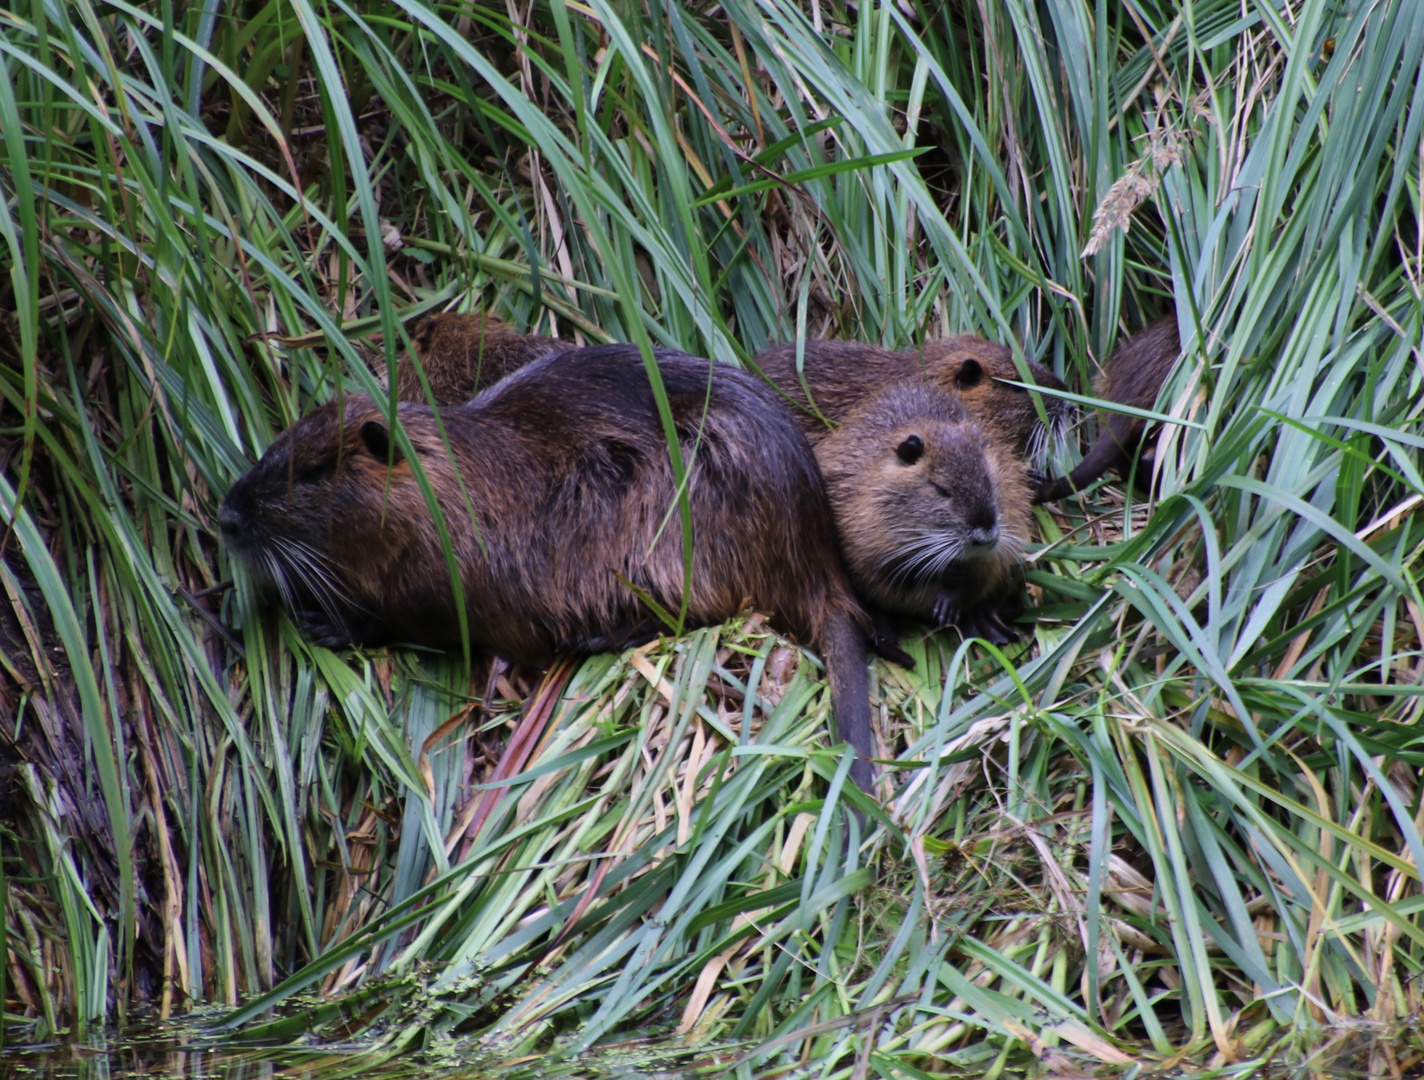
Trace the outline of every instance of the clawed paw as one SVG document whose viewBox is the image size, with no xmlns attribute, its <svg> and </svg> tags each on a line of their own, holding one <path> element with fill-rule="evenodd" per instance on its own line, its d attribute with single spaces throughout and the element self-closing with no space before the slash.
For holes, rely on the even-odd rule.
<svg viewBox="0 0 1424 1080">
<path fill-rule="evenodd" d="M 381 623 L 374 619 L 360 618 L 356 625 L 336 618 L 322 608 L 302 608 L 291 612 L 292 619 L 302 634 L 316 644 L 328 649 L 335 650 L 358 646 L 372 646 L 384 644 L 390 640 Z"/>
<path fill-rule="evenodd" d="M 322 647 L 335 650 L 352 645 L 352 635 L 346 626 L 334 622 L 324 613 L 305 611 L 296 611 L 291 614 L 294 622 L 303 635 Z"/>
<path fill-rule="evenodd" d="M 962 615 L 957 604 L 951 597 L 944 593 L 940 593 L 936 598 L 931 611 L 931 620 L 937 628 L 950 626 L 960 628 L 962 620 Z"/>
<path fill-rule="evenodd" d="M 1018 609 L 986 607 L 974 612 L 964 612 L 946 593 L 941 593 L 936 599 L 932 612 L 932 618 L 936 627 L 952 626 L 965 638 L 980 638 L 996 645 L 1002 645 L 1016 640 L 1018 635 L 1008 620 L 1018 615 Z"/>
<path fill-rule="evenodd" d="M 974 636 L 982 638 L 996 645 L 1002 645 L 1016 640 L 1017 635 L 1004 619 L 1000 611 L 996 609 L 989 609 L 975 620 L 975 628 L 971 631 Z"/>
</svg>

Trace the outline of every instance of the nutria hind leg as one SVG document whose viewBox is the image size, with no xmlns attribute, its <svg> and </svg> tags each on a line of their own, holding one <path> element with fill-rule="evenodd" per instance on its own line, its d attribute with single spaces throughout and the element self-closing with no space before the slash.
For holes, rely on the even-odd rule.
<svg viewBox="0 0 1424 1080">
<path fill-rule="evenodd" d="M 1044 481 L 1036 485 L 1032 499 L 1035 505 L 1061 499 L 1072 493 L 1083 490 L 1112 468 L 1120 468 L 1128 459 L 1128 454 L 1114 429 L 1110 425 L 1107 431 L 1102 432 L 1077 466 L 1068 474 L 1051 481 Z"/>
<path fill-rule="evenodd" d="M 379 619 L 357 612 L 333 613 L 317 604 L 289 609 L 291 618 L 303 635 L 322 647 L 334 650 L 349 647 L 386 645 L 390 640 L 390 635 Z"/>
<path fill-rule="evenodd" d="M 646 644 L 659 636 L 665 629 L 664 624 L 654 616 L 648 616 L 640 620 L 620 625 L 604 633 L 576 633 L 560 640 L 556 646 L 556 652 L 566 652 L 578 654 L 590 654 L 610 652 L 620 652 Z"/>
<path fill-rule="evenodd" d="M 873 653 L 890 662 L 909 670 L 915 668 L 915 660 L 898 645 L 898 635 L 885 612 L 876 612 L 872 618 L 872 626 L 867 639 L 867 644 Z"/>
</svg>

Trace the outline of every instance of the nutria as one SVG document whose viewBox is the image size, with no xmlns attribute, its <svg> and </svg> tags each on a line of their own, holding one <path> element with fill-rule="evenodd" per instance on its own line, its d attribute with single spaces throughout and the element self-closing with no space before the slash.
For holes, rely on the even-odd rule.
<svg viewBox="0 0 1424 1080">
<path fill-rule="evenodd" d="M 839 427 L 820 441 L 815 452 L 825 478 L 848 570 L 859 597 L 875 612 L 908 616 L 956 626 L 964 636 L 979 636 L 1000 644 L 1013 636 L 1004 619 L 1014 614 L 1006 605 L 1019 583 L 1018 557 L 1029 530 L 1029 489 L 1026 464 L 999 439 L 986 433 L 972 419 L 964 403 L 932 383 L 911 379 L 890 385 L 848 413 Z"/>
<path fill-rule="evenodd" d="M 1073 406 L 1062 398 L 1040 397 L 1050 425 L 1045 429 L 1029 392 L 999 380 L 1024 381 L 1008 349 L 973 335 L 959 335 L 924 343 L 923 349 L 897 352 L 861 343 L 824 340 L 806 340 L 801 371 L 797 370 L 795 343 L 776 345 L 753 358 L 753 366 L 789 396 L 813 445 L 828 436 L 833 426 L 888 383 L 923 376 L 961 400 L 984 432 L 1013 448 L 1021 457 L 1041 459 L 1051 440 L 1064 432 L 1073 416 Z M 1038 364 L 1027 362 L 1034 383 L 1053 390 L 1067 389 L 1060 379 Z"/>
<path fill-rule="evenodd" d="M 652 639 L 661 627 L 650 602 L 675 613 L 683 603 L 684 555 L 676 486 L 657 406 L 638 349 L 617 344 L 570 351 L 531 363 L 461 407 L 441 409 L 402 403 L 398 416 L 432 488 L 457 562 L 470 642 L 509 659 L 541 664 L 560 652 L 592 652 Z M 657 350 L 657 360 L 687 466 L 695 551 L 687 621 L 696 626 L 724 621 L 750 603 L 823 652 L 839 730 L 858 755 L 850 774 L 868 791 L 872 749 L 864 634 L 870 625 L 847 580 L 822 477 L 805 437 L 771 389 L 743 371 L 669 350 Z M 224 540 L 236 557 L 273 582 L 298 624 L 325 646 L 401 641 L 451 647 L 461 641 L 458 611 L 438 528 L 411 464 L 391 436 L 383 410 L 366 397 L 349 396 L 308 416 L 278 437 L 256 465 L 230 488 L 218 514 Z"/>
<path fill-rule="evenodd" d="M 493 316 L 442 312 L 425 320 L 411 341 L 411 355 L 402 356 L 397 367 L 397 398 L 401 401 L 440 405 L 459 405 L 470 401 L 481 387 L 492 385 L 508 374 L 543 356 L 577 347 L 573 343 L 551 338 L 515 333 Z M 430 393 L 422 384 L 415 359 L 426 376 Z"/>
<path fill-rule="evenodd" d="M 1094 388 L 1096 396 L 1104 400 L 1147 410 L 1154 408 L 1159 393 L 1182 351 L 1175 314 L 1160 319 L 1122 341 L 1114 349 Z M 1065 476 L 1043 483 L 1033 497 L 1036 503 L 1059 499 L 1074 491 L 1083 489 L 1110 469 L 1126 472 L 1130 467 L 1133 453 L 1142 441 L 1146 423 L 1142 418 L 1116 413 L 1100 414 L 1101 432 L 1078 466 Z M 1152 465 L 1151 454 L 1145 451 L 1138 463 L 1138 476 L 1150 476 Z"/>
</svg>

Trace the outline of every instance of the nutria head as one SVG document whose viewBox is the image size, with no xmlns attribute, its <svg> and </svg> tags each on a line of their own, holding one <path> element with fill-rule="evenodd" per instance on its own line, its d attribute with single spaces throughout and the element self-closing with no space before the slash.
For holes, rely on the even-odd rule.
<svg viewBox="0 0 1424 1080">
<path fill-rule="evenodd" d="M 1023 462 L 974 421 L 966 405 L 932 384 L 913 380 L 890 385 L 848 416 L 838 430 L 822 442 L 817 450 L 856 590 L 879 607 L 911 615 L 928 616 L 942 586 L 968 584 L 972 597 L 999 593 L 1016 578 L 1018 557 L 1028 537 L 1029 495 Z"/>
<path fill-rule="evenodd" d="M 960 335 L 925 343 L 923 353 L 925 364 L 939 385 L 960 397 L 980 427 L 1008 442 L 1020 456 L 1041 464 L 1052 444 L 1066 435 L 1076 416 L 1076 405 L 1065 399 L 1038 394 L 1048 421 L 1046 427 L 1040 417 L 1032 393 L 1010 383 L 1028 383 L 1052 390 L 1066 391 L 1064 382 L 1041 364 L 1025 360 L 1031 377 L 1026 379 L 1015 364 L 1010 350 L 974 335 Z"/>
<path fill-rule="evenodd" d="M 1028 361 L 1029 379 L 1022 378 L 1009 350 L 972 334 L 925 342 L 922 348 L 896 352 L 856 342 L 806 340 L 798 367 L 795 343 L 773 346 L 753 359 L 754 366 L 788 398 L 813 445 L 829 435 L 830 428 L 890 384 L 911 379 L 933 384 L 961 404 L 979 427 L 1021 457 L 1042 458 L 1053 441 L 1065 433 L 1075 413 L 1074 405 L 1062 399 L 1040 395 L 1049 425 L 1040 420 L 1033 393 L 1008 383 L 1025 381 L 1052 390 L 1065 390 L 1064 383 L 1044 367 Z"/>
<path fill-rule="evenodd" d="M 394 439 L 383 411 L 366 396 L 347 396 L 314 412 L 281 434 L 252 469 L 231 486 L 220 507 L 218 521 L 225 546 L 259 581 L 273 586 L 301 628 L 323 645 L 378 644 L 401 632 L 400 618 L 393 622 L 389 613 L 409 605 L 392 603 L 392 595 L 403 592 L 406 602 L 427 603 L 428 627 L 448 625 L 458 638 L 450 581 L 433 517 L 410 465 Z M 400 419 L 441 502 L 454 477 L 449 456 L 428 408 L 402 405 Z M 444 515 L 453 540 L 461 541 L 469 526 L 458 514 Z"/>
</svg>

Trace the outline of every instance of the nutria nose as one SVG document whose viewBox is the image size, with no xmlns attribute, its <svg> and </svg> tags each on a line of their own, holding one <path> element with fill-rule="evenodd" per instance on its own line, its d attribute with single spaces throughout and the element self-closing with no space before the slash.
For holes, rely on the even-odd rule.
<svg viewBox="0 0 1424 1080">
<path fill-rule="evenodd" d="M 992 508 L 986 506 L 982 506 L 969 516 L 966 522 L 970 544 L 976 547 L 991 547 L 997 543 L 999 536 L 997 518 Z"/>
<path fill-rule="evenodd" d="M 230 533 L 239 530 L 243 524 L 243 515 L 236 504 L 237 501 L 230 492 L 220 505 L 218 516 L 218 522 L 220 529 L 223 533 Z"/>
<path fill-rule="evenodd" d="M 997 526 L 991 526 L 987 528 L 975 528 L 969 534 L 969 539 L 972 545 L 976 546 L 989 547 L 995 545 L 998 539 L 998 531 Z"/>
</svg>

